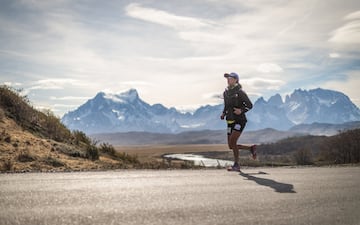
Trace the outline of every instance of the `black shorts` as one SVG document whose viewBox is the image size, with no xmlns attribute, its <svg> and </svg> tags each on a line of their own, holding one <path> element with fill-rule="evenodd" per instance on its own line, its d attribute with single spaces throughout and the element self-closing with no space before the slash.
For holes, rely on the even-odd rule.
<svg viewBox="0 0 360 225">
<path fill-rule="evenodd" d="M 236 121 L 232 123 L 228 123 L 227 128 L 227 134 L 230 135 L 231 135 L 231 134 L 234 130 L 240 132 L 240 133 L 244 130 L 246 123 L 246 121 Z"/>
</svg>

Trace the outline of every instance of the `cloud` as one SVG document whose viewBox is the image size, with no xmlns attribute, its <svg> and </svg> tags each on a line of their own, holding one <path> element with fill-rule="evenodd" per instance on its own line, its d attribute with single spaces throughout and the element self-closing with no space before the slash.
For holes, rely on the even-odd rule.
<svg viewBox="0 0 360 225">
<path fill-rule="evenodd" d="M 262 78 L 258 77 L 256 78 L 252 78 L 246 79 L 245 78 L 243 82 L 250 86 L 250 90 L 279 90 L 281 87 L 282 86 L 286 84 L 286 82 L 282 80 L 270 79 Z"/>
<path fill-rule="evenodd" d="M 59 79 L 44 79 L 36 81 L 29 85 L 26 85 L 26 87 L 24 91 L 26 95 L 32 91 L 37 90 L 63 90 L 67 88 L 69 88 L 69 86 L 84 86 L 84 83 L 78 80 L 65 78 L 66 79 L 57 78 Z"/>
<path fill-rule="evenodd" d="M 63 97 L 50 96 L 50 100 L 62 101 L 77 100 L 81 100 L 81 101 L 90 99 L 89 95 L 88 97 L 74 96 L 61 96 Z"/>
<path fill-rule="evenodd" d="M 360 19 L 360 10 L 358 11 L 356 11 L 347 15 L 346 15 L 344 19 L 349 20 Z"/>
<path fill-rule="evenodd" d="M 279 65 L 272 63 L 263 63 L 258 66 L 257 71 L 258 71 L 262 73 L 274 73 L 283 72 L 283 70 Z"/>
<path fill-rule="evenodd" d="M 326 88 L 343 92 L 344 93 L 349 96 L 349 97 L 359 108 L 360 104 L 360 91 L 359 87 L 360 83 L 360 71 L 356 70 L 358 71 L 347 71 L 346 73 L 346 77 L 345 79 L 337 80 L 330 80 L 323 84 L 323 88 Z"/>
<path fill-rule="evenodd" d="M 343 44 L 360 44 L 360 11 L 357 11 L 346 15 L 344 19 L 348 21 L 348 22 L 331 33 L 331 38 L 328 40 L 331 42 Z"/>
<path fill-rule="evenodd" d="M 136 3 L 130 3 L 125 9 L 128 16 L 150 22 L 158 24 L 179 30 L 196 29 L 207 27 L 211 26 L 212 22 L 202 19 L 195 18 L 175 15 L 168 12 L 148 7 L 144 7 L 140 4 Z"/>
<path fill-rule="evenodd" d="M 329 56 L 331 58 L 339 58 L 341 55 L 338 53 L 337 53 L 333 52 L 335 53 L 330 53 Z"/>
<path fill-rule="evenodd" d="M 21 86 L 24 84 L 17 82 L 13 82 L 9 81 L 11 82 L 3 82 L 4 85 L 11 87 L 17 86 Z"/>
</svg>

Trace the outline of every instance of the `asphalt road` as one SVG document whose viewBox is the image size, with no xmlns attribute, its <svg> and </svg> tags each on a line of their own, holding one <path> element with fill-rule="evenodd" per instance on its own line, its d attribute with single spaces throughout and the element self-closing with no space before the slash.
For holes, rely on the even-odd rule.
<svg viewBox="0 0 360 225">
<path fill-rule="evenodd" d="M 275 225 L 304 224 L 343 224 L 360 225 L 360 167 L 339 167 L 337 168 L 268 168 L 244 169 L 242 173 L 230 172 L 223 170 L 171 170 L 167 171 L 141 170 L 131 170 L 107 172 L 4 174 L 0 174 L 0 225 L 17 224 L 31 225 L 90 224 L 98 225 L 125 224 L 174 224 L 178 225 L 193 224 L 247 224 Z"/>
</svg>

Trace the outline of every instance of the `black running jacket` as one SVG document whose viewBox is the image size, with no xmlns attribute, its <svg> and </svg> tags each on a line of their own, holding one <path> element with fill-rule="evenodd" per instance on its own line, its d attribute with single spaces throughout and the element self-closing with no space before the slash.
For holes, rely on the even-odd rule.
<svg viewBox="0 0 360 225">
<path fill-rule="evenodd" d="M 224 100 L 224 107 L 223 112 L 225 116 L 226 114 L 226 120 L 229 121 L 234 121 L 245 122 L 247 121 L 245 113 L 251 109 L 252 109 L 253 105 L 247 95 L 242 89 L 240 84 L 238 84 L 232 88 L 227 87 L 223 94 Z M 234 108 L 240 108 L 243 112 L 239 115 L 234 114 Z"/>
</svg>

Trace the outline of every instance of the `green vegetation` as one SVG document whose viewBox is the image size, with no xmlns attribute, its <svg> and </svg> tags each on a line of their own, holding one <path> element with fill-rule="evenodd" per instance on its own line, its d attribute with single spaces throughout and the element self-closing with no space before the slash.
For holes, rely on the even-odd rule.
<svg viewBox="0 0 360 225">
<path fill-rule="evenodd" d="M 293 154 L 294 159 L 296 163 L 296 164 L 301 165 L 312 165 L 313 163 L 313 159 L 311 151 L 308 149 L 301 149 L 297 151 Z"/>
<path fill-rule="evenodd" d="M 326 142 L 324 142 L 321 148 L 320 152 L 320 156 L 321 160 L 332 162 L 337 164 L 356 163 L 360 163 L 360 129 L 351 130 L 339 133 L 339 134 L 328 138 Z"/>
<path fill-rule="evenodd" d="M 272 156 L 271 160 L 277 163 L 281 161 L 277 160 L 274 160 L 274 156 L 292 156 L 292 160 L 287 161 L 290 164 L 304 165 L 338 164 L 346 164 L 350 163 L 353 164 L 360 163 L 360 129 L 353 129 L 355 130 L 342 131 L 338 134 L 330 137 L 322 136 L 305 136 L 288 138 L 275 143 L 259 145 L 258 148 L 258 153 L 263 157 L 268 159 Z"/>
</svg>

